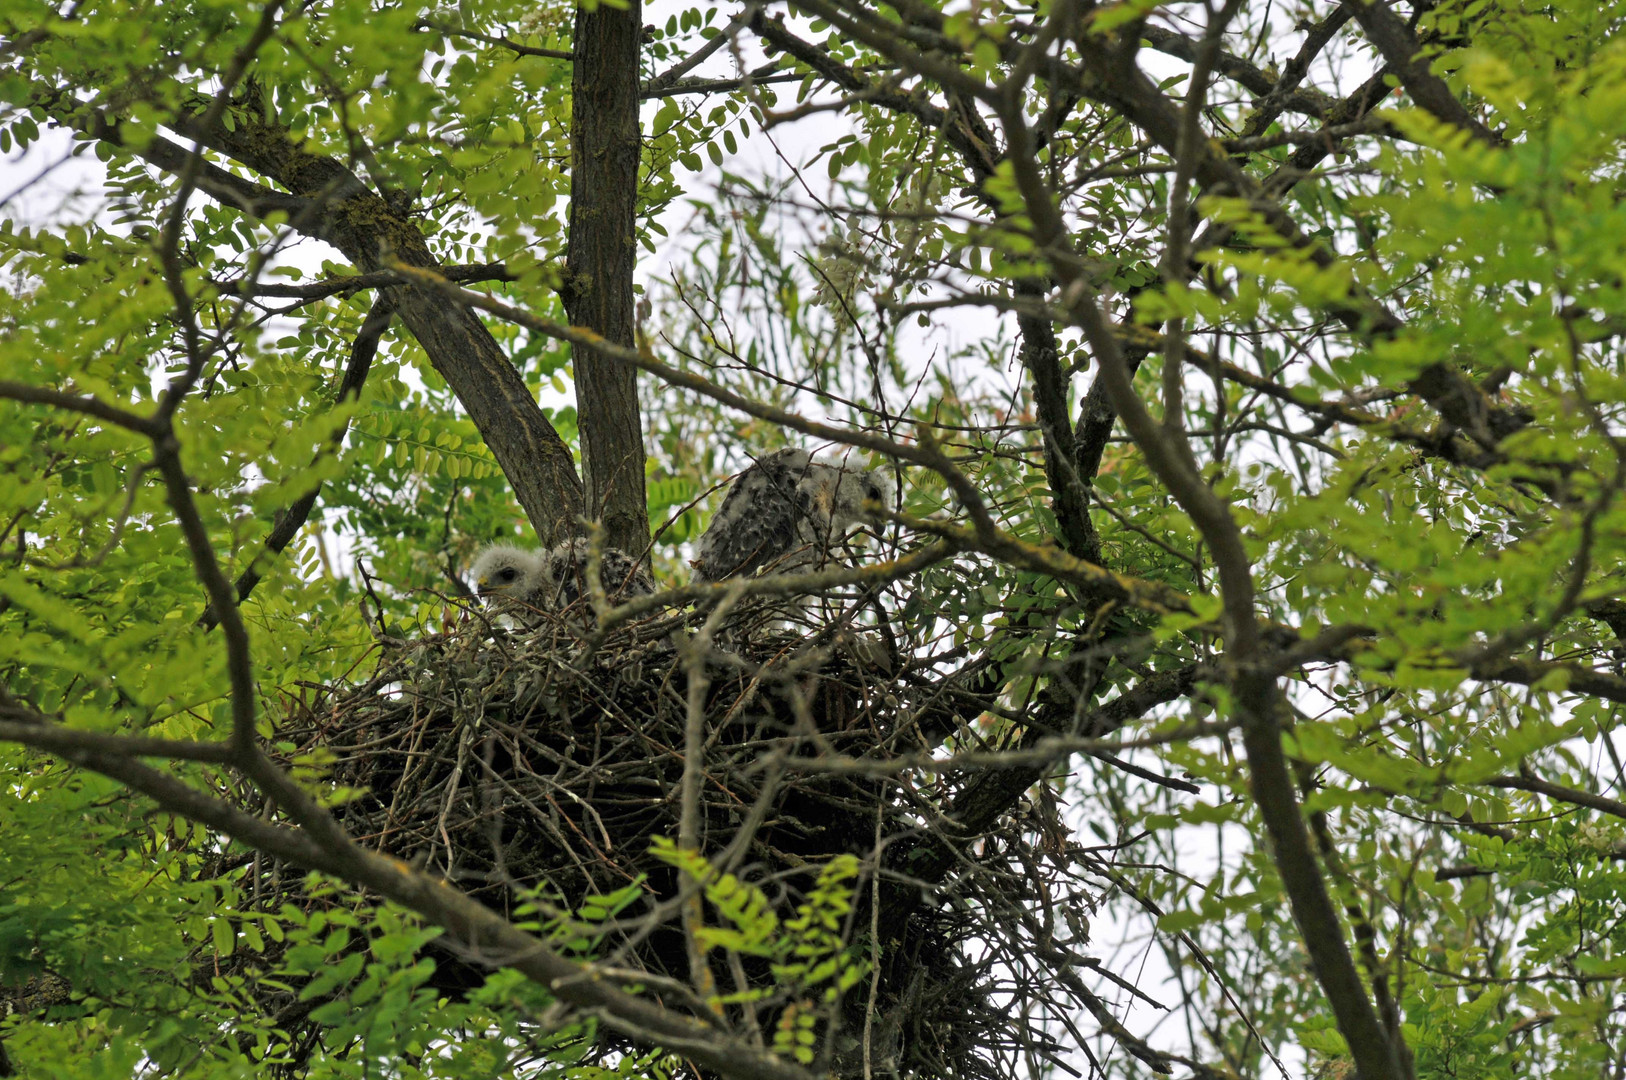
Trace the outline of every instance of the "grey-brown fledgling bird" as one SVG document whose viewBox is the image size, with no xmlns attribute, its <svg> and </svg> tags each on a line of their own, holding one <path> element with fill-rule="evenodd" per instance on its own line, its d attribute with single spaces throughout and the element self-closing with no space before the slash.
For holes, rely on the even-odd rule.
<svg viewBox="0 0 1626 1080">
<path fill-rule="evenodd" d="M 711 582 L 752 574 L 762 568 L 776 574 L 817 569 L 829 561 L 831 549 L 843 538 L 850 527 L 863 519 L 865 503 L 874 503 L 884 510 L 890 503 L 878 473 L 815 459 L 808 451 L 791 448 L 764 455 L 737 477 L 700 541 L 694 565 L 696 581 Z"/>
</svg>

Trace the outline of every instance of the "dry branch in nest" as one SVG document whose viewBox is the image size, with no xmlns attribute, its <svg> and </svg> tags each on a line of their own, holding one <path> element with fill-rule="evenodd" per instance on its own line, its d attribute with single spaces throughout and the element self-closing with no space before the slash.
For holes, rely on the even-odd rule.
<svg viewBox="0 0 1626 1080">
<path fill-rule="evenodd" d="M 392 646 L 363 683 L 331 686 L 290 706 L 275 732 L 285 765 L 320 765 L 322 783 L 351 793 L 335 813 L 358 841 L 436 872 L 499 912 L 530 919 L 577 910 L 584 900 L 634 887 L 638 900 L 617 914 L 597 958 L 615 968 L 643 973 L 648 991 L 680 1005 L 696 985 L 723 995 L 759 990 L 759 1000 L 724 1008 L 743 1038 L 771 1038 L 788 1011 L 815 1015 L 821 1064 L 839 1075 L 914 1075 L 989 1080 L 1065 1056 L 1058 1041 L 1081 1003 L 1063 979 L 1072 917 L 1090 906 L 1070 848 L 1053 819 L 1043 829 L 1032 805 L 983 836 L 959 843 L 958 871 L 943 883 L 911 880 L 907 853 L 946 831 L 940 814 L 962 777 L 838 766 L 926 748 L 918 719 L 944 713 L 945 678 L 927 668 L 872 663 L 880 650 L 847 632 L 826 648 L 790 632 L 685 660 L 693 638 L 669 617 L 620 627 L 590 650 L 577 626 L 554 618 L 515 632 L 468 620 L 457 630 Z M 679 837 L 690 678 L 703 671 L 704 746 L 697 827 L 699 849 L 717 868 L 762 891 L 782 922 L 794 916 L 834 856 L 856 856 L 860 870 L 839 937 L 858 977 L 836 1001 L 820 988 L 777 984 L 765 958 L 711 949 L 703 978 L 692 971 L 678 902 L 684 878 L 651 850 L 653 840 Z M 245 890 L 266 908 L 320 902 L 304 894 L 305 875 L 256 859 Z M 479 984 L 488 968 L 441 950 L 434 985 L 450 995 Z M 286 1022 L 292 997 L 267 988 L 265 1006 Z M 707 907 L 707 925 L 729 927 L 722 913 Z"/>
</svg>

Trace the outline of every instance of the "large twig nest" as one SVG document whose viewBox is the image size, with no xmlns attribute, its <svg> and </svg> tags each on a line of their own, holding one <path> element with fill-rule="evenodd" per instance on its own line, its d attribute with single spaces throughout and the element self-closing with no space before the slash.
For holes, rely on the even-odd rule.
<svg viewBox="0 0 1626 1080">
<path fill-rule="evenodd" d="M 795 912 L 833 856 L 855 855 L 864 869 L 843 934 L 856 961 L 873 971 L 820 1021 L 837 1073 L 860 1074 L 866 1037 L 873 1071 L 972 1078 L 1006 1076 L 1016 1054 L 1054 1055 L 1042 1010 L 1011 1008 L 1025 980 L 1006 966 L 1028 952 L 1018 925 L 988 900 L 1021 895 L 1021 830 L 981 848 L 1002 864 L 994 875 L 966 874 L 953 904 L 918 904 L 903 925 L 870 936 L 876 844 L 917 837 L 942 791 L 920 790 L 863 769 L 809 768 L 810 763 L 870 758 L 920 747 L 908 723 L 941 694 L 940 679 L 897 679 L 856 658 L 876 656 L 873 647 L 814 647 L 800 635 L 772 637 L 693 659 L 687 630 L 671 635 L 671 619 L 621 628 L 591 648 L 579 627 L 554 621 L 512 632 L 471 620 L 455 631 L 392 646 L 361 685 L 333 686 L 291 705 L 276 734 L 286 763 L 318 772 L 344 798 L 336 813 L 352 837 L 438 873 L 507 915 L 534 901 L 544 913 L 573 911 L 586 899 L 632 888 L 640 894 L 608 941 L 616 966 L 649 972 L 656 986 L 693 986 L 683 934 L 669 902 L 681 891 L 678 873 L 650 850 L 654 839 L 679 836 L 686 727 L 697 703 L 705 739 L 698 831 L 703 853 L 763 892 L 784 918 Z M 722 992 L 774 983 L 766 962 L 731 963 L 714 949 L 713 976 Z M 482 980 L 485 970 L 462 958 L 440 954 L 435 984 L 454 994 Z M 267 907 L 301 897 L 302 876 L 266 866 L 257 887 Z M 768 1027 L 790 991 L 757 1003 L 755 1021 Z M 1009 941 L 989 943 L 989 927 L 1003 927 Z M 691 703 L 690 682 L 699 674 L 706 684 Z"/>
</svg>

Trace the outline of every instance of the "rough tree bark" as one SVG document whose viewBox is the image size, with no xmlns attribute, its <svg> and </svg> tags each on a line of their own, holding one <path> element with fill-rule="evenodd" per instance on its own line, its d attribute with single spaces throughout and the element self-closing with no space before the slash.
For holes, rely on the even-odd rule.
<svg viewBox="0 0 1626 1080">
<path fill-rule="evenodd" d="M 570 323 L 592 330 L 616 345 L 632 346 L 634 339 L 633 273 L 636 260 L 635 216 L 639 173 L 639 52 L 641 4 L 632 0 L 624 11 L 604 5 L 577 8 L 572 76 L 572 161 L 565 299 Z M 608 544 L 636 554 L 648 547 L 649 529 L 645 487 L 645 451 L 634 369 L 587 348 L 572 347 L 587 515 L 601 519 Z"/>
</svg>

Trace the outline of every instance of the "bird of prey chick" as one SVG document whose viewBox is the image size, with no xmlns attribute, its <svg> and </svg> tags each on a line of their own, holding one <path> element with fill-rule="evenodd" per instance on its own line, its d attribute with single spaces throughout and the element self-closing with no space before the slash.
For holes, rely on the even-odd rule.
<svg viewBox="0 0 1626 1080">
<path fill-rule="evenodd" d="M 877 473 L 815 459 L 808 451 L 790 448 L 764 455 L 737 477 L 698 544 L 694 565 L 696 581 L 713 582 L 754 573 L 761 568 L 777 574 L 814 569 L 828 561 L 832 547 L 843 539 L 849 527 L 862 520 L 866 502 L 888 506 L 887 492 Z"/>
<path fill-rule="evenodd" d="M 537 607 L 546 581 L 547 558 L 545 554 L 505 544 L 494 544 L 482 550 L 469 569 L 478 595 L 496 610 L 513 613 Z"/>
</svg>

